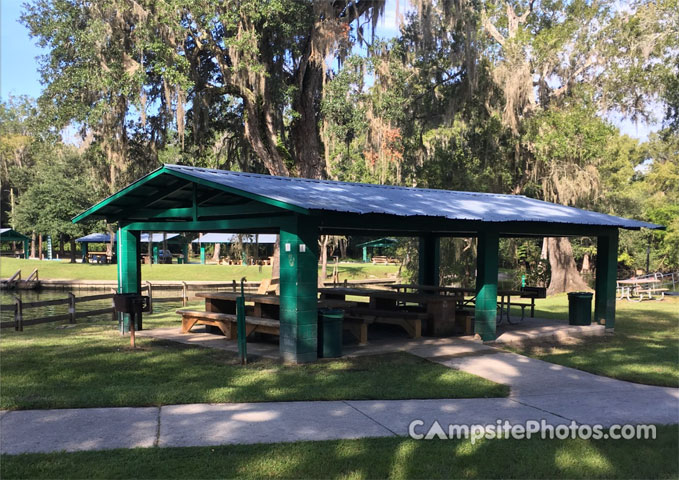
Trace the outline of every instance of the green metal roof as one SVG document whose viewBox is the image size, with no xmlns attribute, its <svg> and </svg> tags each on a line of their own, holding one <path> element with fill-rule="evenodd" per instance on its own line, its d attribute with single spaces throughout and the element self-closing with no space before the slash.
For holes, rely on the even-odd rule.
<svg viewBox="0 0 679 480">
<path fill-rule="evenodd" d="M 309 216 L 323 234 L 400 235 L 416 235 L 420 233 L 472 235 L 482 230 L 493 230 L 505 235 L 595 235 L 619 228 L 637 230 L 641 228 L 662 229 L 659 225 L 541 201 L 523 196 L 439 190 L 282 177 L 173 165 L 164 165 L 75 217 L 74 222 L 90 219 L 105 219 L 110 222 L 133 224 L 135 229 L 154 231 L 243 231 L 274 234 L 280 225 L 280 218 L 298 215 Z"/>
<path fill-rule="evenodd" d="M 21 234 L 10 228 L 0 228 L 0 241 L 4 242 L 7 241 L 23 241 L 30 240 L 30 238 Z"/>
<path fill-rule="evenodd" d="M 397 239 L 389 237 L 385 237 L 378 239 L 362 243 L 355 246 L 358 247 L 389 247 L 394 245 L 399 242 Z"/>
</svg>

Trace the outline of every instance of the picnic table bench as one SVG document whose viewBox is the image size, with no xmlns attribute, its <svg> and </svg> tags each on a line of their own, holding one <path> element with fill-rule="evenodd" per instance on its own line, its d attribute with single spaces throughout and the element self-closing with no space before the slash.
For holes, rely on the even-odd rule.
<svg viewBox="0 0 679 480">
<path fill-rule="evenodd" d="M 382 256 L 373 256 L 371 260 L 373 264 L 384 264 L 399 263 L 398 259 L 392 257 Z"/>
<path fill-rule="evenodd" d="M 629 301 L 640 302 L 643 300 L 645 294 L 647 299 L 652 300 L 654 295 L 660 294 L 660 298 L 654 298 L 659 301 L 664 300 L 664 295 L 669 289 L 660 287 L 661 280 L 654 278 L 648 278 L 642 279 L 632 278 L 630 279 L 617 281 L 617 289 L 619 294 L 618 299 L 626 299 Z"/>
<path fill-rule="evenodd" d="M 517 307 L 521 308 L 521 321 L 525 316 L 525 309 L 530 307 L 530 315 L 533 319 L 535 311 L 535 299 L 546 297 L 546 289 L 539 287 L 525 287 L 519 290 L 498 290 L 497 294 L 500 298 L 498 305 L 499 314 L 498 319 L 500 324 L 505 317 L 509 323 L 510 319 L 510 313 L 511 307 Z M 472 288 L 455 287 L 445 286 L 437 286 L 414 284 L 393 284 L 388 287 L 404 293 L 408 291 L 441 295 L 452 295 L 457 297 L 457 307 L 459 312 L 468 307 L 474 307 L 476 296 L 476 290 Z M 511 297 L 517 297 L 530 299 L 530 303 L 513 301 Z M 470 331 L 467 326 L 464 331 Z"/>
<path fill-rule="evenodd" d="M 106 253 L 108 252 L 102 251 L 87 251 L 87 257 L 89 264 L 94 262 L 99 263 L 110 263 L 112 257 Z"/>
<path fill-rule="evenodd" d="M 320 288 L 321 298 L 345 300 L 347 296 L 369 297 L 368 311 L 380 311 L 381 315 L 372 315 L 374 323 L 395 323 L 400 325 L 411 335 L 424 331 L 431 335 L 438 336 L 446 336 L 454 333 L 456 319 L 455 314 L 457 298 L 453 297 L 412 293 L 401 293 L 385 290 L 341 287 L 337 288 Z M 416 316 L 411 315 L 412 311 L 421 314 Z M 423 322 L 427 325 L 423 329 Z"/>
<path fill-rule="evenodd" d="M 182 333 L 188 333 L 196 324 L 219 328 L 228 339 L 236 339 L 236 300 L 241 294 L 232 292 L 197 292 L 196 297 L 205 298 L 206 311 L 181 309 L 176 312 L 182 316 Z M 246 305 L 246 335 L 248 336 L 252 333 L 264 333 L 274 335 L 280 335 L 280 297 L 275 295 L 255 294 L 245 294 L 244 298 L 250 305 Z M 343 325 L 343 329 L 347 330 L 364 344 L 368 335 L 362 335 L 365 329 L 366 320 L 358 318 L 349 318 Z M 356 305 L 356 303 L 336 300 L 319 300 L 319 307 L 347 309 Z"/>
<path fill-rule="evenodd" d="M 198 323 L 204 325 L 216 327 L 221 331 L 227 339 L 237 339 L 237 319 L 235 314 L 228 314 L 195 310 L 181 309 L 176 312 L 182 315 L 182 325 L 181 329 L 182 333 L 189 333 L 192 327 Z M 246 316 L 246 337 L 255 332 L 265 333 L 275 335 L 280 335 L 280 323 L 276 320 L 251 316 Z"/>
</svg>

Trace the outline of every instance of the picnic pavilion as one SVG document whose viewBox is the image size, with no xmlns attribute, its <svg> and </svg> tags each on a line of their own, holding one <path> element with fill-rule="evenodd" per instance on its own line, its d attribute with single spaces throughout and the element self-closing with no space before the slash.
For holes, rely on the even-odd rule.
<svg viewBox="0 0 679 480">
<path fill-rule="evenodd" d="M 188 263 L 188 245 L 180 235 L 179 233 L 165 233 L 165 236 L 161 233 L 140 233 L 140 242 L 147 245 L 150 241 L 153 246 L 154 257 L 157 264 L 158 246 L 164 241 L 168 244 L 177 246 L 178 248 L 182 248 L 184 262 Z M 85 236 L 77 238 L 75 241 L 81 245 L 81 253 L 83 261 L 86 262 L 93 256 L 105 256 L 107 252 L 89 252 L 90 244 L 108 244 L 110 241 L 110 235 L 107 233 L 92 233 Z M 113 242 L 117 244 L 117 235 L 114 235 Z"/>
<path fill-rule="evenodd" d="M 30 243 L 30 238 L 21 234 L 17 232 L 11 228 L 0 228 L 0 242 L 17 242 L 22 244 L 23 248 L 23 258 L 28 259 L 30 255 L 29 247 Z"/>
<path fill-rule="evenodd" d="M 397 239 L 393 238 L 385 237 L 387 238 L 381 238 L 361 243 L 356 245 L 357 248 L 362 248 L 362 259 L 364 263 L 370 262 L 368 255 L 368 249 L 379 249 L 393 247 L 398 243 Z"/>
<path fill-rule="evenodd" d="M 205 245 L 210 244 L 224 244 L 229 245 L 241 242 L 245 244 L 264 245 L 268 246 L 269 253 L 273 254 L 273 246 L 276 242 L 276 235 L 272 234 L 267 234 L 261 235 L 257 234 L 253 235 L 242 235 L 239 241 L 238 234 L 232 233 L 209 232 L 202 235 L 191 242 L 200 246 L 200 260 L 201 264 L 206 264 L 206 258 Z M 243 263 L 247 260 L 243 258 Z"/>
<path fill-rule="evenodd" d="M 615 320 L 616 280 L 619 229 L 664 228 L 658 225 L 550 203 L 523 196 L 452 191 L 271 176 L 176 165 L 163 165 L 74 218 L 74 222 L 103 219 L 118 223 L 118 287 L 120 294 L 141 292 L 140 232 L 223 232 L 280 234 L 280 352 L 283 360 L 297 363 L 314 361 L 317 355 L 318 235 L 406 236 L 419 238 L 419 284 L 436 286 L 439 276 L 439 239 L 446 236 L 476 237 L 478 241 L 475 316 L 474 328 L 484 341 L 494 340 L 496 332 L 499 237 L 587 236 L 597 238 L 594 322 L 604 321 L 607 329 L 614 329 Z"/>
</svg>

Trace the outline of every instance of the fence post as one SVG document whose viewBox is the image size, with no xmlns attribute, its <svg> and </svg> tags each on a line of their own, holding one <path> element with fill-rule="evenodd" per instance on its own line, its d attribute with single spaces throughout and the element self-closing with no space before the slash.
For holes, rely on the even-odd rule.
<svg viewBox="0 0 679 480">
<path fill-rule="evenodd" d="M 152 314 L 153 312 L 153 295 L 152 286 L 151 282 L 148 281 L 146 282 L 147 286 L 147 291 L 149 299 L 149 313 Z"/>
<path fill-rule="evenodd" d="M 15 331 L 23 331 L 23 308 L 21 298 L 15 295 Z"/>
<path fill-rule="evenodd" d="M 187 285 L 185 281 L 182 281 L 182 306 L 186 306 L 187 304 L 188 297 L 187 296 Z"/>
<path fill-rule="evenodd" d="M 68 310 L 69 312 L 70 318 L 69 322 L 73 324 L 77 321 L 75 316 L 76 310 L 76 297 L 72 292 L 68 292 L 69 298 L 69 306 Z"/>
<path fill-rule="evenodd" d="M 236 280 L 232 280 L 232 286 L 234 294 L 236 291 L 237 293 L 237 284 Z"/>
<path fill-rule="evenodd" d="M 113 301 L 113 297 L 111 298 L 112 306 L 112 320 L 114 323 L 118 323 L 118 314 L 116 313 L 114 299 Z M 117 293 L 116 289 L 113 289 L 112 287 L 111 291 L 114 295 Z"/>
</svg>

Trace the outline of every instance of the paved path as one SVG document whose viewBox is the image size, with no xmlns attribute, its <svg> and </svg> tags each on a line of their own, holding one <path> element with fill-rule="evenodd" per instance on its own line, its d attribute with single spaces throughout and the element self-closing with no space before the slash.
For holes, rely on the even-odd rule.
<svg viewBox="0 0 679 480">
<path fill-rule="evenodd" d="M 0 453 L 8 453 L 91 450 L 140 447 L 199 446 L 226 444 L 336 439 L 406 435 L 411 420 L 422 419 L 426 427 L 436 420 L 441 424 L 494 424 L 499 418 L 514 423 L 543 419 L 554 425 L 572 422 L 610 425 L 616 423 L 679 423 L 679 389 L 645 386 L 598 376 L 495 349 L 484 344 L 462 341 L 424 339 L 410 342 L 405 349 L 416 355 L 511 386 L 510 398 L 419 400 L 299 402 L 176 405 L 157 408 L 102 408 L 0 412 Z"/>
</svg>

